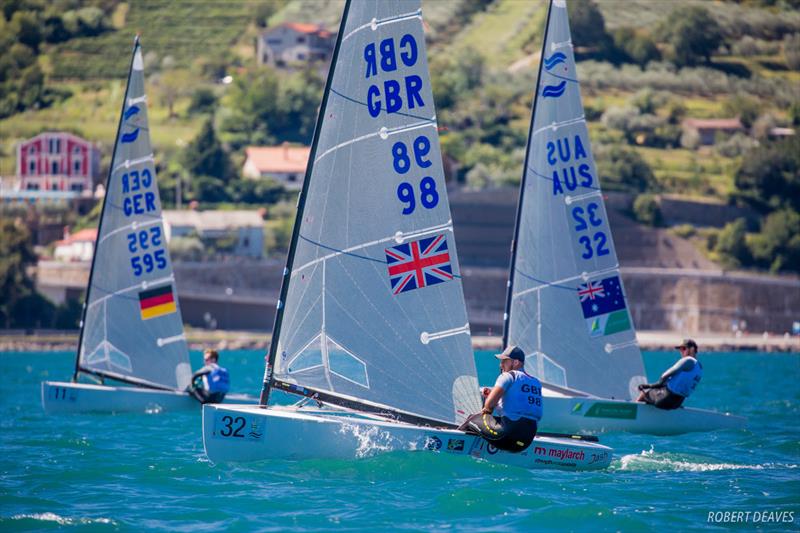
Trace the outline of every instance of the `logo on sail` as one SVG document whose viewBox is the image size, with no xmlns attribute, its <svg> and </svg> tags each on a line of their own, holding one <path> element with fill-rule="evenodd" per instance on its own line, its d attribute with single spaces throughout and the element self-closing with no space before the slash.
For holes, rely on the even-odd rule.
<svg viewBox="0 0 800 533">
<path fill-rule="evenodd" d="M 140 292 L 138 295 L 142 320 L 147 320 L 163 316 L 177 311 L 177 307 L 174 298 L 172 285 L 168 284 L 160 287 Z"/>
<path fill-rule="evenodd" d="M 549 71 L 559 64 L 565 63 L 566 59 L 566 55 L 561 52 L 556 52 L 549 57 L 544 59 L 544 65 L 545 69 Z"/>
<path fill-rule="evenodd" d="M 621 283 L 618 276 L 614 276 L 598 281 L 589 281 L 580 285 L 577 289 L 583 315 L 587 325 L 590 336 L 595 337 L 608 335 L 628 330 L 631 326 L 622 289 Z"/>
<path fill-rule="evenodd" d="M 546 98 L 551 97 L 557 98 L 561 96 L 565 92 L 566 86 L 567 81 L 563 81 L 557 85 L 545 85 L 541 95 Z"/>
<path fill-rule="evenodd" d="M 452 280 L 453 276 L 446 236 L 441 234 L 385 249 L 386 258 L 392 291 L 395 295 L 408 291 L 433 285 Z"/>
<path fill-rule="evenodd" d="M 135 141 L 138 137 L 140 129 L 138 126 L 134 130 L 120 135 L 120 142 L 124 144 L 125 143 L 131 143 Z M 140 112 L 140 108 L 136 105 L 133 105 L 126 109 L 123 114 L 124 121 L 130 120 L 129 119 Z"/>
</svg>

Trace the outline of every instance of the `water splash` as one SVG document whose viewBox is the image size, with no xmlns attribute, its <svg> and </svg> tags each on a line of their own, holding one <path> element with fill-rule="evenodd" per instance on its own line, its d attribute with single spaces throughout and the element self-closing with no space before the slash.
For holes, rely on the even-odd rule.
<svg viewBox="0 0 800 533">
<path fill-rule="evenodd" d="M 702 456 L 684 454 L 656 452 L 652 445 L 649 450 L 644 450 L 638 454 L 630 454 L 622 456 L 617 464 L 612 464 L 611 470 L 655 472 L 704 472 L 730 470 L 759 470 L 783 468 L 796 468 L 800 465 L 771 463 L 757 464 L 746 464 L 718 462 Z"/>
<path fill-rule="evenodd" d="M 380 430 L 379 426 L 358 424 L 342 423 L 339 432 L 343 434 L 350 434 L 356 437 L 358 444 L 355 455 L 358 458 L 370 457 L 382 452 L 392 451 L 399 448 L 397 439 L 388 432 Z"/>
<path fill-rule="evenodd" d="M 98 524 L 107 524 L 116 525 L 116 522 L 108 518 L 75 518 L 63 517 L 54 513 L 48 512 L 43 513 L 25 514 L 20 514 L 12 516 L 12 520 L 27 520 L 25 519 L 49 522 L 55 522 L 61 525 L 75 525 Z"/>
</svg>

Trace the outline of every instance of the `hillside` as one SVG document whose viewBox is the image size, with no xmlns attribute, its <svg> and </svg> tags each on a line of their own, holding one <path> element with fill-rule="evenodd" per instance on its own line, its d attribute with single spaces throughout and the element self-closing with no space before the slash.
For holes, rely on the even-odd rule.
<svg viewBox="0 0 800 533">
<path fill-rule="evenodd" d="M 643 196 L 668 194 L 720 203 L 751 202 L 765 218 L 783 206 L 737 184 L 737 174 L 758 147 L 768 145 L 773 127 L 797 127 L 800 117 L 800 11 L 795 0 L 733 2 L 693 0 L 654 2 L 650 0 L 599 0 L 570 3 L 578 69 L 594 151 L 605 189 L 625 191 Z M 308 140 L 323 77 L 312 72 L 275 72 L 256 67 L 254 42 L 260 30 L 288 21 L 315 23 L 336 31 L 344 0 L 157 0 L 122 2 L 115 0 L 69 0 L 64 4 L 79 11 L 83 5 L 102 11 L 106 22 L 96 33 L 42 44 L 35 60 L 55 98 L 0 120 L 0 175 L 12 175 L 15 167 L 14 143 L 44 130 L 69 130 L 102 144 L 107 165 L 133 34 L 140 32 L 145 53 L 153 141 L 160 166 L 193 179 L 181 166 L 187 147 L 210 118 L 236 170 L 242 165 L 244 145 Z M 543 1 L 495 0 L 450 0 L 423 2 L 434 91 L 442 132 L 443 151 L 457 163 L 455 179 L 472 188 L 515 185 L 519 181 L 547 4 Z M 719 37 L 706 52 L 681 57 L 677 26 L 690 33 L 685 24 L 698 10 L 708 12 L 707 32 Z M 685 119 L 741 118 L 741 133 L 721 135 L 713 145 L 702 145 L 681 127 Z M 727 258 L 714 235 L 700 245 L 711 258 Z M 214 187 L 196 185 L 187 189 L 201 201 L 216 202 L 202 195 Z M 769 267 L 764 250 L 761 259 L 750 257 L 752 267 Z M 30 0 L 17 3 L 34 10 L 43 4 Z M 748 227 L 747 239 L 757 239 L 759 227 Z M 232 76 L 233 84 L 219 83 L 224 76 Z M 796 171 L 789 170 L 789 178 L 799 180 Z M 205 108 L 196 104 L 203 96 Z"/>
</svg>

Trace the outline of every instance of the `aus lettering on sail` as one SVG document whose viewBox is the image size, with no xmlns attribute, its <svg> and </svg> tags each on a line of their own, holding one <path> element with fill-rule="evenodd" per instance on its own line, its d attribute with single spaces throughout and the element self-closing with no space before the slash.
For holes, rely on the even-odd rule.
<svg viewBox="0 0 800 533">
<path fill-rule="evenodd" d="M 409 110 L 426 106 L 422 97 L 423 82 L 421 77 L 415 73 L 396 78 L 385 79 L 382 84 L 374 83 L 367 88 L 367 105 L 370 115 L 374 118 L 378 118 L 383 111 L 388 114 L 396 113 L 402 109 L 405 104 Z M 368 80 L 382 72 L 392 76 L 396 73 L 402 75 L 404 70 L 415 66 L 419 58 L 419 50 L 417 42 L 413 35 L 405 34 L 397 40 L 393 37 L 384 39 L 379 42 L 368 43 L 364 48 L 365 76 Z"/>
<path fill-rule="evenodd" d="M 554 196 L 574 191 L 580 187 L 585 188 L 593 187 L 595 182 L 588 154 L 584 142 L 578 133 L 573 136 L 567 136 L 546 142 L 546 159 L 551 169 Z"/>
</svg>

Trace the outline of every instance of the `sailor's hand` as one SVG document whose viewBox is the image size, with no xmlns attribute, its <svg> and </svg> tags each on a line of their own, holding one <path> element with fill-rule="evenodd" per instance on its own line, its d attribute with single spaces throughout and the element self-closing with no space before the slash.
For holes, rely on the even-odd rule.
<svg viewBox="0 0 800 533">
<path fill-rule="evenodd" d="M 481 393 L 484 398 L 488 397 L 491 391 L 492 390 L 488 387 L 484 387 L 481 389 Z"/>
<path fill-rule="evenodd" d="M 649 384 L 641 384 L 637 387 L 639 391 L 643 391 L 647 389 L 651 388 Z"/>
</svg>

